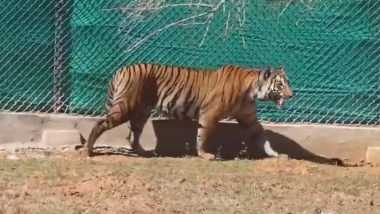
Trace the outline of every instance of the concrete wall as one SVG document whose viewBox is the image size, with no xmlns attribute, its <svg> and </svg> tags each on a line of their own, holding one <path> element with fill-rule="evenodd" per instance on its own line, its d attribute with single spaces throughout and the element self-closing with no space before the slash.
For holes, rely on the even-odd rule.
<svg viewBox="0 0 380 214">
<path fill-rule="evenodd" d="M 317 162 L 329 162 L 331 158 L 347 159 L 353 161 L 360 161 L 365 159 L 367 147 L 372 146 L 380 146 L 380 127 L 350 127 L 315 125 L 290 125 L 264 124 L 268 138 L 271 142 L 275 150 L 281 153 L 285 153 L 294 158 L 302 158 Z M 47 140 L 42 138 L 44 130 L 59 130 L 63 131 L 78 130 L 86 140 L 98 117 L 71 116 L 62 114 L 38 114 L 16 113 L 0 113 L 0 147 L 12 146 L 61 146 L 62 142 L 61 138 L 66 132 L 62 132 L 55 138 L 54 134 Z M 148 123 L 144 130 L 141 142 L 145 149 L 154 149 L 158 140 L 157 150 L 163 155 L 175 156 L 195 152 L 192 149 L 195 144 L 196 132 L 196 124 L 190 121 L 154 120 Z M 262 152 L 252 143 L 247 143 L 244 132 L 235 122 L 221 122 L 213 134 L 210 141 L 210 148 L 215 150 L 218 145 L 222 145 L 221 154 L 228 156 L 234 156 L 245 148 L 246 152 L 254 157 L 262 157 Z M 127 146 L 125 138 L 128 133 L 126 124 L 105 133 L 96 143 L 96 145 L 118 145 Z M 79 144 L 79 138 L 72 138 L 72 144 Z M 244 146 L 241 142 L 246 142 Z M 190 148 L 189 152 L 186 148 Z"/>
</svg>

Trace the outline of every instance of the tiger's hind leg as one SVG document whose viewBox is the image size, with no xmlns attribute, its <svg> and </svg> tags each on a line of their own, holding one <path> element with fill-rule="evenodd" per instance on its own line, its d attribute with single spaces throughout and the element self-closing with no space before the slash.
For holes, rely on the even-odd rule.
<svg viewBox="0 0 380 214">
<path fill-rule="evenodd" d="M 130 132 L 127 138 L 127 139 L 130 143 L 132 152 L 136 152 L 138 155 L 145 156 L 154 156 L 153 151 L 147 151 L 141 146 L 140 142 L 140 138 L 143 130 L 150 116 L 150 110 L 140 110 L 134 115 L 130 121 Z"/>
<path fill-rule="evenodd" d="M 264 129 L 262 125 L 257 121 L 256 110 L 254 107 L 253 109 L 251 105 L 247 107 L 242 109 L 238 116 L 234 117 L 242 127 L 246 130 L 247 134 L 249 140 L 253 140 L 258 146 L 262 148 L 266 155 L 270 157 L 278 157 L 279 155 L 271 146 L 265 135 Z"/>
<path fill-rule="evenodd" d="M 93 128 L 90 134 L 87 142 L 84 146 L 85 150 L 87 150 L 87 155 L 91 157 L 92 156 L 94 155 L 93 148 L 95 142 L 104 132 L 120 125 L 123 123 L 128 121 L 128 115 L 125 109 L 125 108 L 124 104 L 120 104 L 113 106 L 105 118 L 98 121 Z"/>
</svg>

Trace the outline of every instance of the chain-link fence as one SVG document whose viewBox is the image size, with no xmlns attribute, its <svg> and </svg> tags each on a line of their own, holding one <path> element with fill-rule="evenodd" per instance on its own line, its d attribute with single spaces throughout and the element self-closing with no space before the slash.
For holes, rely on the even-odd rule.
<svg viewBox="0 0 380 214">
<path fill-rule="evenodd" d="M 0 109 L 12 111 L 60 112 L 73 114 L 92 115 L 104 115 L 107 83 L 118 67 L 134 63 L 156 63 L 169 65 L 214 68 L 228 64 L 256 67 L 278 66 L 284 65 L 291 80 L 296 97 L 287 103 L 284 110 L 277 110 L 272 103 L 259 102 L 259 118 L 263 121 L 279 122 L 378 125 L 380 120 L 380 0 L 374 0 L 234 0 L 56 0 L 24 0 L 0 0 Z"/>
</svg>

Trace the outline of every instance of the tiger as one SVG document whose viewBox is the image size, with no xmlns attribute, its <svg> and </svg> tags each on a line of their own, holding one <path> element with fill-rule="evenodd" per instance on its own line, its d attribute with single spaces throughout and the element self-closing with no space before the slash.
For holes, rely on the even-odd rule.
<svg viewBox="0 0 380 214">
<path fill-rule="evenodd" d="M 95 124 L 84 147 L 88 156 L 94 156 L 93 147 L 95 142 L 104 132 L 129 121 L 132 140 L 130 142 L 132 151 L 141 154 L 145 151 L 141 146 L 139 140 L 144 127 L 150 116 L 150 112 L 155 108 L 174 119 L 185 120 L 195 120 L 198 124 L 196 143 L 196 150 L 200 158 L 209 160 L 214 159 L 215 155 L 205 151 L 205 144 L 211 132 L 220 120 L 227 118 L 233 118 L 246 130 L 249 137 L 259 129 L 263 133 L 263 126 L 257 121 L 256 100 L 271 100 L 275 102 L 277 108 L 281 109 L 285 101 L 293 97 L 293 93 L 283 65 L 278 69 L 269 68 L 265 69 L 253 68 L 232 65 L 228 65 L 214 69 L 198 69 L 186 67 L 167 66 L 156 64 L 133 64 L 119 69 L 110 81 L 108 87 L 108 95 L 106 106 L 108 112 L 105 117 Z M 278 153 L 271 148 L 270 142 L 266 140 L 261 146 L 269 157 L 278 157 Z"/>
</svg>

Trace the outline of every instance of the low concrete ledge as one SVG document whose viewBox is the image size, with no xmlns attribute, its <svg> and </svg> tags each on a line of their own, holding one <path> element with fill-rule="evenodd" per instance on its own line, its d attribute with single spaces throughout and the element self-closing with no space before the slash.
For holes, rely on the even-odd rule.
<svg viewBox="0 0 380 214">
<path fill-rule="evenodd" d="M 53 130 L 47 129 L 49 130 L 43 130 L 42 133 L 42 143 L 48 147 L 58 147 L 64 145 L 79 145 L 81 144 L 80 133 L 78 130 L 73 130 L 75 129 L 69 130 Z"/>
<path fill-rule="evenodd" d="M 325 157 L 334 157 L 356 161 L 364 160 L 368 157 L 367 147 L 380 147 L 380 127 L 352 127 L 317 125 L 264 124 L 268 138 L 275 149 L 281 153 L 285 153 L 294 158 L 312 159 L 321 162 L 325 161 Z M 0 116 L 0 144 L 15 144 L 32 143 L 43 146 L 49 145 L 56 146 L 62 146 L 62 144 L 78 144 L 78 131 L 86 140 L 95 123 L 100 117 L 92 117 L 74 116 L 62 114 L 46 114 L 12 113 L 2 112 Z M 196 123 L 189 121 L 157 120 L 149 121 L 143 132 L 141 142 L 145 149 L 155 149 L 157 141 L 161 142 L 156 147 L 165 154 L 175 152 L 182 155 L 188 148 L 192 149 L 196 139 Z M 211 145 L 215 144 L 222 145 L 226 153 L 233 154 L 239 150 L 245 140 L 244 132 L 235 122 L 220 122 L 210 141 Z M 103 134 L 96 143 L 96 145 L 118 145 L 127 146 L 125 138 L 129 132 L 125 124 Z M 253 145 L 248 145 L 248 150 L 260 156 L 259 151 Z"/>
</svg>

